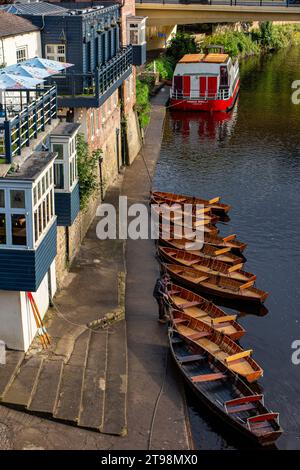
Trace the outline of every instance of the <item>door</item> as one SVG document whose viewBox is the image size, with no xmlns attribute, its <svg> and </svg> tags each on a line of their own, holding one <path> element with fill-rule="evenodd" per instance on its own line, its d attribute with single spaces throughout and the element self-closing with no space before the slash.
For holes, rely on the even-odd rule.
<svg viewBox="0 0 300 470">
<path fill-rule="evenodd" d="M 206 97 L 207 85 L 207 77 L 205 76 L 200 76 L 199 82 L 200 92 L 200 98 L 204 98 Z"/>
<path fill-rule="evenodd" d="M 179 97 L 180 98 L 182 97 L 183 89 L 183 80 L 182 76 L 174 76 L 173 85 L 173 97 L 175 98 Z"/>
<path fill-rule="evenodd" d="M 211 98 L 215 98 L 215 97 L 217 93 L 218 84 L 217 81 L 217 76 L 210 76 L 207 81 L 208 97 Z"/>
<path fill-rule="evenodd" d="M 191 87 L 190 94 L 191 98 L 198 98 L 199 96 L 199 82 L 198 75 L 192 75 L 191 78 Z"/>
<path fill-rule="evenodd" d="M 191 77 L 189 76 L 183 76 L 183 95 L 184 97 L 188 97 L 190 96 L 191 82 Z"/>
</svg>

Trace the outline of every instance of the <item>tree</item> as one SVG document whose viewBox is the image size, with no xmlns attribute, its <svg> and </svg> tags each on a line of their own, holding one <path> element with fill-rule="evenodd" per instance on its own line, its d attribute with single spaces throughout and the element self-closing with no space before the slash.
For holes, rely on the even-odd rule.
<svg viewBox="0 0 300 470">
<path fill-rule="evenodd" d="M 171 40 L 166 50 L 166 56 L 170 58 L 175 64 L 181 59 L 183 55 L 190 53 L 198 53 L 198 48 L 194 37 L 188 34 L 182 33 L 177 33 Z"/>
</svg>

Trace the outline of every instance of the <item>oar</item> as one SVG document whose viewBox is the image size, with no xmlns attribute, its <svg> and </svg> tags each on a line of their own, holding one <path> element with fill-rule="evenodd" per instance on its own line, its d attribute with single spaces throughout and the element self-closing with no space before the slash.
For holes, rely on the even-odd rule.
<svg viewBox="0 0 300 470">
<path fill-rule="evenodd" d="M 44 334 L 43 329 L 40 322 L 35 309 L 32 300 L 32 294 L 27 292 L 27 296 L 30 302 L 32 310 L 36 324 L 37 328 L 38 335 L 43 348 L 44 349 L 48 348 L 47 347 L 47 343 Z"/>
<path fill-rule="evenodd" d="M 231 234 L 233 235 L 230 235 L 226 237 L 223 238 L 223 241 L 226 242 L 233 240 L 236 238 L 236 234 Z"/>
<path fill-rule="evenodd" d="M 219 249 L 214 252 L 215 255 L 217 256 L 227 253 L 231 251 L 231 248 L 227 247 L 225 248 Z"/>
<path fill-rule="evenodd" d="M 47 342 L 49 346 L 50 344 L 50 338 L 47 332 L 46 328 L 43 323 L 43 321 L 42 319 L 36 303 L 33 297 L 32 293 L 27 293 L 29 294 L 31 299 L 32 305 L 36 312 L 36 314 L 38 318 L 42 329 L 45 337 Z"/>
</svg>

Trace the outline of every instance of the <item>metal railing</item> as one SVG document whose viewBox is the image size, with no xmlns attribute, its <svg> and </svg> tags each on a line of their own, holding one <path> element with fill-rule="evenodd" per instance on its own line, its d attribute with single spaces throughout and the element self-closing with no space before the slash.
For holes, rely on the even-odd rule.
<svg viewBox="0 0 300 470">
<path fill-rule="evenodd" d="M 148 3 L 157 4 L 168 4 L 191 5 L 195 4 L 204 5 L 215 5 L 238 6 L 249 6 L 278 7 L 300 7 L 300 0 L 244 0 L 136 0 L 136 4 L 144 4 Z"/>
<path fill-rule="evenodd" d="M 57 94 L 55 86 L 41 88 L 34 91 L 39 95 L 36 99 L 25 106 L 23 110 L 11 118 L 6 116 L 0 124 L 0 158 L 5 159 L 6 163 L 11 163 L 15 155 L 20 155 L 24 146 L 29 147 L 31 140 L 37 138 L 38 134 L 45 130 L 45 126 L 51 123 L 52 119 L 55 119 L 57 115 Z"/>
<path fill-rule="evenodd" d="M 99 67 L 92 73 L 85 74 L 68 72 L 64 75 L 51 76 L 50 83 L 55 83 L 57 86 L 57 92 L 61 99 L 65 98 L 98 98 L 106 92 L 113 84 L 117 82 L 128 69 L 132 66 L 133 56 L 133 50 L 131 45 L 120 48 L 114 56 L 103 65 Z"/>
<path fill-rule="evenodd" d="M 170 98 L 180 100 L 199 100 L 203 101 L 212 100 L 228 100 L 230 97 L 230 92 L 229 87 L 225 87 L 227 88 L 220 88 L 217 93 L 209 93 L 208 91 L 202 94 L 198 92 L 193 92 L 193 90 L 192 89 L 190 93 L 185 93 L 181 91 L 176 91 L 170 90 Z"/>
</svg>

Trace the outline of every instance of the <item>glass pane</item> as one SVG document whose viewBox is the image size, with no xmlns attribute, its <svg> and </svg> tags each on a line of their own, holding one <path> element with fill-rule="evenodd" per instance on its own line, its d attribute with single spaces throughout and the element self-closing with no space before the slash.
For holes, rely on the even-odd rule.
<svg viewBox="0 0 300 470">
<path fill-rule="evenodd" d="M 15 214 L 11 216 L 12 232 L 12 244 L 15 245 L 25 245 L 27 244 L 26 237 L 26 216 L 22 214 L 20 215 Z"/>
<path fill-rule="evenodd" d="M 54 214 L 53 199 L 53 192 L 51 189 L 50 196 L 51 214 L 51 218 L 52 218 Z"/>
<path fill-rule="evenodd" d="M 38 226 L 38 214 L 36 210 L 34 213 L 34 228 L 35 238 L 35 242 L 37 241 L 39 237 Z"/>
<path fill-rule="evenodd" d="M 43 204 L 43 227 L 45 228 L 47 225 L 47 213 L 46 202 L 44 199 Z"/>
<path fill-rule="evenodd" d="M 63 158 L 63 145 L 61 144 L 53 144 L 53 152 L 58 154 L 57 158 L 62 160 Z"/>
<path fill-rule="evenodd" d="M 42 203 L 38 208 L 38 220 L 39 232 L 39 236 L 40 236 L 43 230 L 42 221 Z"/>
<path fill-rule="evenodd" d="M 54 166 L 54 183 L 56 188 L 59 189 L 63 189 L 64 187 L 64 173 L 63 164 L 61 163 L 55 163 Z"/>
<path fill-rule="evenodd" d="M 33 194 L 34 205 L 36 205 L 37 201 L 37 187 L 34 187 Z"/>
<path fill-rule="evenodd" d="M 21 190 L 11 190 L 10 193 L 11 204 L 11 208 L 25 208 L 25 191 Z"/>
<path fill-rule="evenodd" d="M 3 208 L 5 207 L 5 193 L 3 189 L 1 189 L 0 192 L 0 207 Z"/>
<path fill-rule="evenodd" d="M 0 244 L 6 244 L 6 218 L 5 214 L 0 214 Z"/>
</svg>

